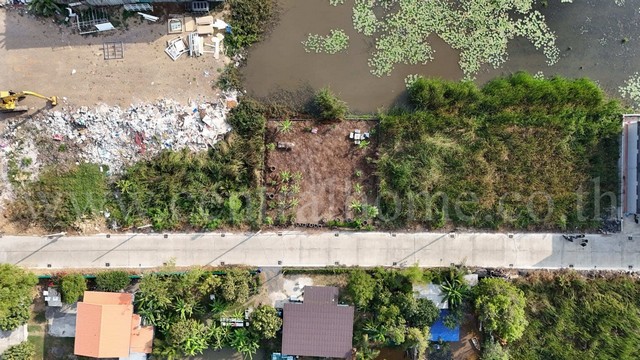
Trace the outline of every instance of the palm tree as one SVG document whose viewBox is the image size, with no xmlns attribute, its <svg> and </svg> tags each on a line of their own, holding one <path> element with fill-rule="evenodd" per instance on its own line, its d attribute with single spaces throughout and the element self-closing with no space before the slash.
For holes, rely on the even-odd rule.
<svg viewBox="0 0 640 360">
<path fill-rule="evenodd" d="M 350 205 L 350 209 L 356 213 L 361 213 L 363 208 L 361 202 L 357 200 L 353 200 Z"/>
<path fill-rule="evenodd" d="M 291 180 L 292 176 L 290 172 L 288 171 L 281 171 L 280 173 L 280 177 L 282 182 L 288 182 Z"/>
<path fill-rule="evenodd" d="M 251 337 L 249 331 L 243 328 L 235 330 L 232 335 L 230 345 L 242 354 L 243 358 L 247 359 L 251 359 L 256 352 L 258 350 L 259 346 L 256 340 Z"/>
<path fill-rule="evenodd" d="M 279 131 L 285 134 L 291 132 L 293 129 L 293 124 L 291 120 L 287 118 L 282 122 L 280 123 L 279 127 Z"/>
<path fill-rule="evenodd" d="M 226 346 L 230 336 L 229 327 L 223 326 L 215 323 L 210 326 L 208 331 L 208 335 L 210 340 L 211 345 L 214 350 L 218 350 Z"/>
<path fill-rule="evenodd" d="M 465 283 L 461 280 L 457 278 L 452 279 L 447 279 L 441 284 L 441 288 L 444 293 L 444 300 L 448 302 L 449 306 L 452 308 L 456 308 L 461 305 L 464 297 L 467 291 L 467 287 Z"/>
<path fill-rule="evenodd" d="M 364 334 L 362 339 L 355 354 L 355 360 L 373 360 L 377 358 L 380 352 L 380 351 L 371 347 L 368 340 L 368 335 Z"/>
<path fill-rule="evenodd" d="M 376 343 L 383 344 L 386 342 L 386 336 L 388 333 L 388 329 L 385 325 L 377 324 L 370 320 L 366 322 L 363 331 L 366 333 L 365 336 L 371 335 L 371 340 Z"/>
</svg>

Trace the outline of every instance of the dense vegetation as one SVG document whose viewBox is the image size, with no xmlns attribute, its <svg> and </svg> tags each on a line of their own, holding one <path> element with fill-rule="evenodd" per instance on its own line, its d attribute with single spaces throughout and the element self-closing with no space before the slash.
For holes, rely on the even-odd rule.
<svg viewBox="0 0 640 360">
<path fill-rule="evenodd" d="M 526 314 L 529 324 L 520 340 L 509 345 L 509 352 L 513 360 L 552 359 L 556 360 L 573 359 L 595 360 L 620 359 L 636 359 L 640 353 L 640 285 L 636 279 L 625 276 L 610 278 L 587 279 L 574 272 L 565 272 L 554 275 L 539 273 L 517 281 L 516 285 L 523 291 L 527 299 Z"/>
<path fill-rule="evenodd" d="M 0 330 L 12 330 L 26 323 L 29 318 L 29 309 L 34 293 L 34 287 L 37 283 L 37 277 L 33 274 L 23 269 L 11 264 L 0 264 Z"/>
<path fill-rule="evenodd" d="M 562 78 L 537 79 L 523 72 L 508 77 L 495 79 L 479 89 L 472 83 L 419 79 L 410 86 L 409 95 L 413 110 L 396 110 L 382 116 L 380 131 L 381 148 L 378 166 L 381 219 L 388 225 L 399 226 L 422 224 L 432 229 L 444 227 L 451 220 L 453 224 L 494 229 L 505 227 L 521 229 L 582 228 L 596 226 L 615 200 L 619 184 L 617 175 L 618 141 L 622 108 L 618 102 L 607 100 L 597 85 L 586 79 L 570 80 Z M 608 190 L 612 196 L 603 196 Z"/>
<path fill-rule="evenodd" d="M 350 273 L 346 291 L 349 301 L 356 306 L 356 317 L 354 327 L 354 342 L 357 346 L 357 358 L 363 360 L 375 358 L 379 348 L 384 347 L 398 347 L 406 349 L 414 349 L 420 354 L 424 354 L 427 348 L 430 337 L 429 328 L 439 316 L 439 311 L 431 301 L 426 299 L 415 299 L 413 292 L 412 281 L 423 281 L 422 273 L 419 269 L 418 279 L 407 273 L 377 268 L 371 271 L 355 270 Z"/>
<path fill-rule="evenodd" d="M 144 276 L 140 283 L 140 289 L 136 296 L 135 303 L 137 310 L 146 321 L 156 327 L 156 338 L 154 346 L 154 357 L 172 359 L 198 355 L 208 348 L 219 349 L 229 345 L 245 356 L 250 357 L 258 350 L 260 340 L 272 338 L 280 327 L 280 319 L 275 315 L 275 309 L 263 306 L 257 308 L 251 318 L 256 322 L 248 328 L 232 328 L 221 323 L 225 318 L 244 319 L 244 304 L 258 287 L 257 279 L 246 270 L 238 269 L 227 269 L 224 275 L 217 276 L 202 269 L 194 269 L 182 274 L 153 274 Z M 210 297 L 211 293 L 216 297 L 213 301 Z"/>
<path fill-rule="evenodd" d="M 82 274 L 65 274 L 61 279 L 60 284 L 60 288 L 63 302 L 68 304 L 72 304 L 78 301 L 84 294 L 87 289 L 87 285 L 86 280 Z"/>
<path fill-rule="evenodd" d="M 46 168 L 39 176 L 37 181 L 27 183 L 22 187 L 18 188 L 18 194 L 9 209 L 12 219 L 29 224 L 36 223 L 50 230 L 56 230 L 72 228 L 80 220 L 94 216 L 103 211 L 108 200 L 108 187 L 104 169 L 97 165 L 83 163 L 69 168 L 59 167 Z"/>
<path fill-rule="evenodd" d="M 118 205 L 113 212 L 116 219 L 125 226 L 142 225 L 149 222 L 157 229 L 179 229 L 189 226 L 198 229 L 212 230 L 224 225 L 233 226 L 247 224 L 257 227 L 261 222 L 263 199 L 261 174 L 264 164 L 264 134 L 266 121 L 258 104 L 250 100 L 244 100 L 231 111 L 228 120 L 234 130 L 207 152 L 196 153 L 187 151 L 165 152 L 151 160 L 140 162 L 128 169 L 122 178 L 117 183 Z"/>
<path fill-rule="evenodd" d="M 525 297 L 523 292 L 507 281 L 500 278 L 489 278 L 481 280 L 479 284 L 474 290 L 476 294 L 475 301 L 475 310 L 484 332 L 504 343 L 515 341 L 521 337 L 528 323 L 525 317 Z"/>
<path fill-rule="evenodd" d="M 110 271 L 101 272 L 96 275 L 96 281 L 97 289 L 101 291 L 112 292 L 118 292 L 124 289 L 129 285 L 130 281 L 130 275 L 126 271 L 118 270 Z"/>
<path fill-rule="evenodd" d="M 323 120 L 343 120 L 347 114 L 348 108 L 345 102 L 341 100 L 328 88 L 321 89 L 315 94 L 314 103 L 318 117 Z"/>
<path fill-rule="evenodd" d="M 275 12 L 275 1 L 271 0 L 229 0 L 228 3 L 231 8 L 231 17 L 230 24 L 232 28 L 231 34 L 227 34 L 224 39 L 227 52 L 233 55 L 243 48 L 261 40 L 264 33 L 269 26 Z"/>
<path fill-rule="evenodd" d="M 26 341 L 19 344 L 10 347 L 1 354 L 0 359 L 5 360 L 29 360 L 33 359 L 36 353 L 34 344 Z"/>
</svg>

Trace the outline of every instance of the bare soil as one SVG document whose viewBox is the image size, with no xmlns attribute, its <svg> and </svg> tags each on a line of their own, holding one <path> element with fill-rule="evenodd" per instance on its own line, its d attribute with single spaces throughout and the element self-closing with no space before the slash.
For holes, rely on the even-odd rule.
<svg viewBox="0 0 640 360">
<path fill-rule="evenodd" d="M 345 220 L 355 217 L 349 207 L 351 201 L 356 200 L 362 203 L 372 203 L 375 198 L 375 182 L 371 161 L 375 159 L 375 136 L 371 136 L 370 145 L 365 148 L 360 148 L 349 139 L 349 133 L 357 129 L 363 132 L 370 132 L 377 126 L 375 121 L 349 121 L 326 123 L 318 121 L 294 121 L 291 132 L 285 133 L 279 131 L 282 121 L 270 121 L 267 126 L 267 143 L 287 142 L 295 144 L 290 151 L 276 149 L 267 151 L 267 168 L 265 183 L 267 187 L 267 199 L 268 215 L 275 219 L 282 214 L 294 216 L 292 223 L 317 223 L 336 219 Z M 287 195 L 282 192 L 282 171 L 294 174 L 298 172 L 302 174 L 302 178 L 299 182 L 300 191 L 296 194 L 291 192 Z M 299 206 L 289 206 L 292 199 L 298 199 Z M 362 190 L 358 193 L 355 184 L 360 184 Z M 284 209 L 277 204 L 285 200 Z M 311 129 L 317 129 L 317 133 L 312 133 Z M 269 194 L 273 194 L 273 199 L 269 199 Z"/>
<path fill-rule="evenodd" d="M 481 357 L 479 351 L 474 348 L 471 339 L 475 337 L 478 339 L 479 343 L 482 343 L 477 320 L 472 314 L 465 314 L 463 322 L 461 326 L 460 341 L 451 343 L 451 349 L 453 353 L 453 358 L 457 360 L 477 360 Z"/>
<path fill-rule="evenodd" d="M 164 52 L 167 40 L 180 36 L 167 34 L 166 13 L 179 10 L 157 6 L 154 14 L 162 17 L 158 22 L 148 23 L 137 16 L 126 19 L 120 29 L 97 34 L 82 35 L 76 34 L 71 26 L 54 22 L 51 18 L 45 19 L 28 14 L 23 7 L 0 8 L 0 56 L 3 60 L 3 69 L 0 73 L 0 89 L 13 91 L 32 90 L 47 96 L 57 95 L 63 103 L 75 105 L 93 105 L 99 103 L 126 106 L 132 103 L 152 101 L 158 98 L 170 98 L 185 102 L 190 98 L 206 97 L 215 93 L 212 87 L 218 78 L 218 71 L 229 60 L 222 56 L 216 61 L 211 53 L 194 59 L 184 54 L 175 63 Z M 124 45 L 124 59 L 103 60 L 103 42 L 122 41 Z M 29 98 L 20 103 L 32 107 L 32 112 L 46 107 L 45 101 L 34 98 Z"/>
</svg>

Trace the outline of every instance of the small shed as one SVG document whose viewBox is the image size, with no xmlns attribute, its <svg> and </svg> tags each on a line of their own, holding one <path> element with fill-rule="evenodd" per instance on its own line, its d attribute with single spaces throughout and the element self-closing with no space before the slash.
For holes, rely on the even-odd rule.
<svg viewBox="0 0 640 360">
<path fill-rule="evenodd" d="M 416 298 L 421 299 L 423 298 L 431 300 L 436 306 L 439 309 L 448 309 L 448 304 L 445 299 L 445 295 L 440 286 L 435 284 L 416 284 L 412 286 Z"/>
</svg>

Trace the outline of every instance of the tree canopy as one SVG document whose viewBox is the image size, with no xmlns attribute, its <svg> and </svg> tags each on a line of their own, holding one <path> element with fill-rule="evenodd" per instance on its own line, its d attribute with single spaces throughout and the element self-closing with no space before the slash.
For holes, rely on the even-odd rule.
<svg viewBox="0 0 640 360">
<path fill-rule="evenodd" d="M 375 286 L 375 281 L 368 273 L 360 269 L 350 272 L 347 288 L 347 293 L 357 308 L 366 308 L 374 296 Z"/>
<path fill-rule="evenodd" d="M 37 277 L 33 274 L 21 268 L 11 264 L 0 264 L 0 330 L 12 330 L 25 323 L 29 318 L 29 309 L 34 293 L 34 288 L 37 283 Z"/>
<path fill-rule="evenodd" d="M 282 319 L 279 317 L 275 308 L 268 305 L 260 305 L 250 314 L 250 331 L 260 338 L 271 339 L 276 337 L 276 333 L 282 326 Z"/>
<path fill-rule="evenodd" d="M 525 306 L 526 302 L 525 297 L 522 291 L 504 279 L 496 278 L 486 278 L 481 281 L 476 288 L 475 309 L 484 331 L 497 337 L 506 342 L 511 342 L 520 338 L 524 332 L 528 322 L 525 315 Z"/>
</svg>

